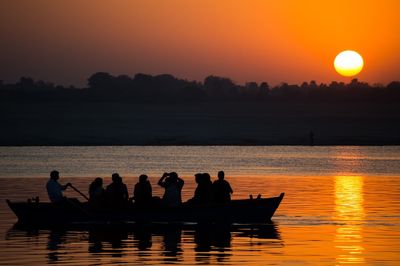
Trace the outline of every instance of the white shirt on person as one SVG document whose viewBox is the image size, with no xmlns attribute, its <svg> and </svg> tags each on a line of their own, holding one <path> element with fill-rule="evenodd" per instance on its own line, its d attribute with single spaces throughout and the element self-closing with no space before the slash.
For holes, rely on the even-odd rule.
<svg viewBox="0 0 400 266">
<path fill-rule="evenodd" d="M 53 179 L 50 179 L 47 183 L 46 185 L 48 196 L 50 200 L 52 203 L 57 202 L 63 199 L 64 198 L 63 191 L 64 190 L 62 185 L 57 181 Z"/>
<path fill-rule="evenodd" d="M 181 191 L 183 187 L 184 183 L 184 181 L 183 180 L 179 178 L 176 182 L 171 182 L 173 183 L 168 182 L 164 182 L 160 185 L 165 188 L 165 191 L 163 197 L 164 204 L 165 204 L 169 207 L 176 207 L 180 205 L 181 205 L 182 201 L 181 196 Z"/>
<path fill-rule="evenodd" d="M 180 205 L 181 203 L 181 193 L 179 188 L 177 184 L 171 184 L 165 187 L 165 192 L 163 196 L 163 200 L 166 205 L 170 207 L 176 207 Z"/>
</svg>

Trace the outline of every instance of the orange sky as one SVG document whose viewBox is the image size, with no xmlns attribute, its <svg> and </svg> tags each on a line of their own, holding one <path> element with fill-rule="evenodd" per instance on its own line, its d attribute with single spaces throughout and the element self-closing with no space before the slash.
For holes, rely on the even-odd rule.
<svg viewBox="0 0 400 266">
<path fill-rule="evenodd" d="M 209 74 L 231 77 L 235 81 L 241 83 L 248 81 L 268 81 L 272 86 L 282 82 L 299 83 L 306 81 L 329 82 L 333 80 L 349 81 L 341 77 L 333 69 L 333 58 L 342 50 L 350 49 L 358 51 L 364 58 L 365 66 L 358 78 L 369 83 L 385 83 L 400 79 L 400 0 L 362 0 L 358 1 L 344 0 L 325 1 L 315 0 L 292 1 L 242 0 L 91 0 L 1 0 L 0 5 L 0 34 L 1 38 L 0 61 L 0 79 L 11 82 L 24 75 L 64 84 L 84 85 L 88 76 L 95 71 L 105 71 L 115 74 L 133 74 L 140 72 L 152 74 L 169 73 L 182 78 L 202 80 Z"/>
</svg>

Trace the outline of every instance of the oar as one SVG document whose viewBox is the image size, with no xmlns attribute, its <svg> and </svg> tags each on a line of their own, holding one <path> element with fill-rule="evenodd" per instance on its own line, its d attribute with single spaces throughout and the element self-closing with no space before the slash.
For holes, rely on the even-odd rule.
<svg viewBox="0 0 400 266">
<path fill-rule="evenodd" d="M 71 184 L 70 187 L 78 193 L 87 200 L 89 200 L 89 198 L 75 187 Z"/>
</svg>

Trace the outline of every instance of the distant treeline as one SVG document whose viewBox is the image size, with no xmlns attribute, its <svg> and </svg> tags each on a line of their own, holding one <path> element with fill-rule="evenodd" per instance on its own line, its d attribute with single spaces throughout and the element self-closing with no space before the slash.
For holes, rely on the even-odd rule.
<svg viewBox="0 0 400 266">
<path fill-rule="evenodd" d="M 393 81 L 386 86 L 380 85 L 371 85 L 354 79 L 348 84 L 333 81 L 329 84 L 318 84 L 314 81 L 303 83 L 299 86 L 285 83 L 272 87 L 266 82 L 259 83 L 255 82 L 249 82 L 244 85 L 235 84 L 231 79 L 223 77 L 213 76 L 206 77 L 203 82 L 191 81 L 180 79 L 168 74 L 158 75 L 137 74 L 133 77 L 125 75 L 115 76 L 105 72 L 98 72 L 88 77 L 88 86 L 84 88 L 66 87 L 42 81 L 37 81 L 28 77 L 21 77 L 16 84 L 6 84 L 0 80 L 0 101 L 75 101 L 79 102 L 106 101 L 118 101 L 140 103 L 219 102 L 312 102 L 352 102 L 356 103 L 369 102 L 394 103 L 400 102 L 400 81 Z"/>
</svg>

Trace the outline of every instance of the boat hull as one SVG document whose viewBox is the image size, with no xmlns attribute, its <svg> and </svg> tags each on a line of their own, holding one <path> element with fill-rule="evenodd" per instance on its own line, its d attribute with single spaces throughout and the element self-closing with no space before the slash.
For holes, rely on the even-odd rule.
<svg viewBox="0 0 400 266">
<path fill-rule="evenodd" d="M 90 209 L 86 203 L 74 203 L 60 206 L 50 203 L 24 202 L 12 202 L 7 200 L 8 205 L 18 218 L 18 223 L 24 224 L 41 225 L 56 225 L 80 223 L 90 224 L 109 223 L 150 222 L 192 222 L 196 223 L 205 222 L 255 223 L 270 221 L 275 212 L 279 206 L 284 196 L 284 192 L 278 197 L 260 199 L 234 200 L 227 204 L 197 205 L 184 205 L 174 208 L 156 207 L 140 208 L 133 205 L 121 210 L 104 209 L 95 211 Z"/>
</svg>

